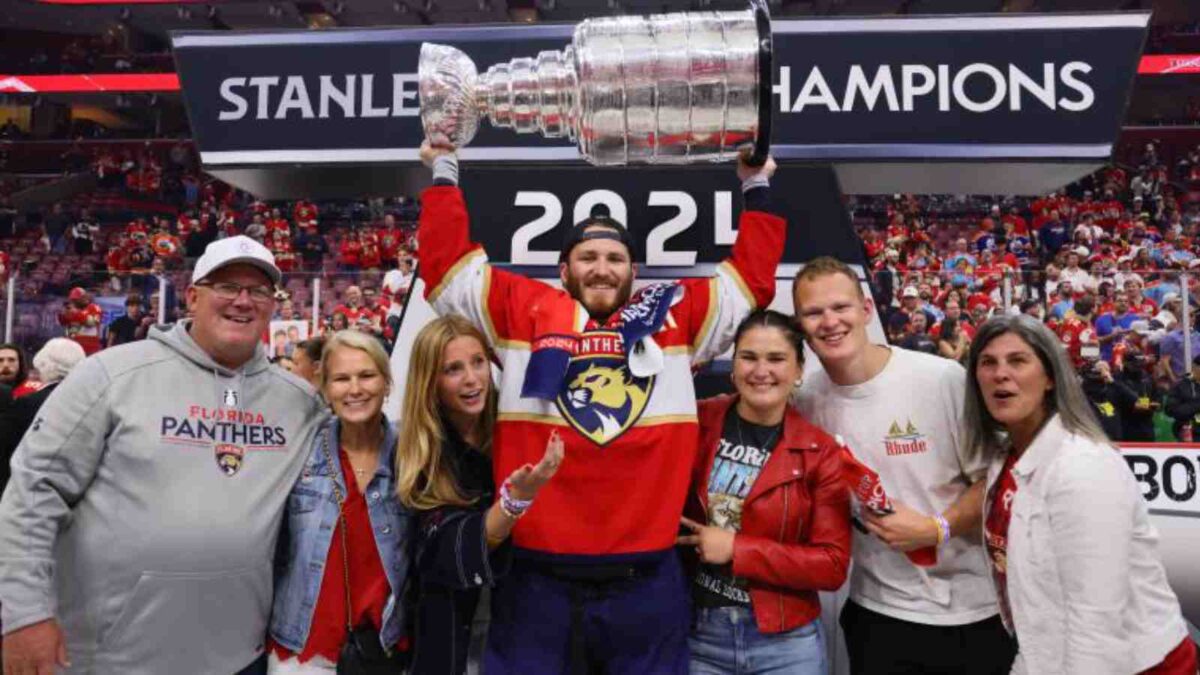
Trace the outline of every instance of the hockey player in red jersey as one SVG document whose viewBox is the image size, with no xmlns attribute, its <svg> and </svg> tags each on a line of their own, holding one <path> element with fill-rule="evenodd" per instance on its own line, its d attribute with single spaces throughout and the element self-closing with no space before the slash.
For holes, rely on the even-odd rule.
<svg viewBox="0 0 1200 675">
<path fill-rule="evenodd" d="M 698 438 L 692 367 L 715 358 L 729 347 L 736 325 L 752 310 L 769 304 L 775 292 L 775 270 L 784 247 L 785 220 L 768 212 L 773 160 L 756 169 L 739 162 L 738 171 L 746 201 L 733 254 L 711 278 L 656 284 L 631 292 L 636 273 L 633 239 L 622 222 L 594 216 L 572 227 L 561 251 L 559 269 L 564 290 L 490 266 L 482 247 L 470 241 L 465 201 L 457 185 L 457 160 L 453 150 L 424 145 L 421 158 L 434 169 L 434 185 L 423 193 L 418 239 L 425 293 L 437 312 L 462 314 L 483 330 L 504 369 L 492 450 L 494 473 L 501 480 L 519 466 L 539 460 L 552 430 L 563 434 L 568 460 L 513 531 L 513 569 L 497 585 L 484 669 L 490 675 L 539 672 L 687 673 L 688 592 L 673 548 Z"/>
</svg>

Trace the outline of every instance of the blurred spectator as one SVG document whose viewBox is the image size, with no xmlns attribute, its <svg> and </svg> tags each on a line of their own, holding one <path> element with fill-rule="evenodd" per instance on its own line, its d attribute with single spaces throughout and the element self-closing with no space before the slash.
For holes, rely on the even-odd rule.
<svg viewBox="0 0 1200 675">
<path fill-rule="evenodd" d="M 66 246 L 65 235 L 72 225 L 70 215 L 65 213 L 62 204 L 57 202 L 52 205 L 50 213 L 45 216 L 43 223 L 45 233 L 49 240 L 50 250 L 57 253 L 64 252 Z"/>
<path fill-rule="evenodd" d="M 318 379 L 324 342 L 321 338 L 317 337 L 302 341 L 297 344 L 292 356 L 294 367 L 292 372 L 307 381 L 319 390 L 319 383 Z"/>
<path fill-rule="evenodd" d="M 42 384 L 41 389 L 15 399 L 0 418 L 0 458 L 6 469 L 3 477 L 7 483 L 7 468 L 13 452 L 26 432 L 33 423 L 39 409 L 63 378 L 86 356 L 82 347 L 75 341 L 64 338 L 51 338 L 33 357 L 33 366 L 39 374 Z"/>
<path fill-rule="evenodd" d="M 1160 361 L 1167 379 L 1171 385 L 1175 385 L 1188 374 L 1189 369 L 1184 360 L 1184 335 L 1181 323 L 1175 329 L 1168 332 L 1162 339 L 1159 346 L 1160 352 Z M 1200 332 L 1192 322 L 1189 338 L 1193 358 L 1200 356 Z"/>
<path fill-rule="evenodd" d="M 382 283 L 383 298 L 387 303 L 386 316 L 388 320 L 399 317 L 403 313 L 403 308 L 414 279 L 414 270 L 411 258 L 406 249 L 399 248 L 396 255 L 396 268 L 387 272 Z"/>
<path fill-rule="evenodd" d="M 63 327 L 67 337 L 78 343 L 88 355 L 92 354 L 100 350 L 100 324 L 102 316 L 102 310 L 98 305 L 92 302 L 89 293 L 79 286 L 70 289 L 68 300 L 59 316 L 59 323 Z"/>
<path fill-rule="evenodd" d="M 1101 357 L 1106 361 L 1112 361 L 1114 345 L 1123 342 L 1133 323 L 1140 317 L 1130 311 L 1129 294 L 1124 292 L 1119 292 L 1114 295 L 1112 311 L 1101 315 L 1095 319 L 1095 330 L 1100 345 Z"/>
<path fill-rule="evenodd" d="M 915 312 L 909 318 L 907 333 L 900 342 L 900 346 L 906 349 L 932 354 L 937 354 L 937 347 L 934 341 L 926 331 L 927 325 L 926 314 L 919 312 Z"/>
<path fill-rule="evenodd" d="M 149 327 L 153 324 L 153 317 L 145 313 L 142 296 L 135 294 L 130 294 L 126 299 L 125 304 L 126 314 L 112 321 L 107 328 L 107 346 L 111 347 L 143 339 L 146 337 Z"/>
<path fill-rule="evenodd" d="M 73 250 L 76 255 L 91 255 L 95 249 L 94 245 L 96 237 L 99 235 L 100 229 L 97 223 L 93 219 L 85 209 L 71 228 L 71 237 Z"/>
<path fill-rule="evenodd" d="M 28 375 L 28 366 L 24 350 L 18 345 L 11 343 L 0 344 L 0 384 L 8 388 L 10 392 L 20 386 L 26 379 Z"/>
<path fill-rule="evenodd" d="M 1200 387 L 1197 383 L 1200 378 L 1200 352 L 1193 352 L 1197 354 L 1191 365 L 1190 373 L 1180 375 L 1179 381 L 1172 387 L 1167 396 L 1166 411 L 1169 416 L 1174 419 L 1174 430 L 1176 438 L 1185 442 L 1193 442 L 1195 435 L 1195 428 L 1200 419 Z"/>
<path fill-rule="evenodd" d="M 338 266 L 339 270 L 348 272 L 358 270 L 361 266 L 362 242 L 357 232 L 352 230 L 344 233 L 339 249 L 338 256 Z"/>
<path fill-rule="evenodd" d="M 301 227 L 295 242 L 295 250 L 299 253 L 302 263 L 302 269 L 307 272 L 321 272 L 324 256 L 328 253 L 328 246 L 323 236 L 319 234 L 316 221 L 310 221 Z"/>
<path fill-rule="evenodd" d="M 1063 279 L 1057 283 L 1055 290 L 1052 294 L 1049 301 L 1050 306 L 1049 317 L 1057 321 L 1061 321 L 1067 317 L 1072 311 L 1075 303 L 1073 286 L 1070 281 Z"/>
<path fill-rule="evenodd" d="M 264 241 L 267 233 L 267 229 L 262 214 L 256 213 L 252 215 L 251 221 L 246 227 L 243 232 L 244 235 L 249 237 L 260 243 Z"/>
<path fill-rule="evenodd" d="M 1148 371 L 1149 363 L 1147 357 L 1139 347 L 1130 347 L 1124 355 L 1122 366 L 1114 376 L 1117 386 L 1128 390 L 1128 395 L 1121 398 L 1120 416 L 1122 420 L 1123 434 L 1120 440 L 1127 442 L 1151 442 L 1155 441 L 1154 414 L 1161 406 L 1155 384 Z M 1135 329 L 1148 329 L 1148 322 L 1135 322 Z"/>
<path fill-rule="evenodd" d="M 960 325 L 959 320 L 948 316 L 942 322 L 937 342 L 937 348 L 936 353 L 948 359 L 963 363 L 969 350 L 970 344 L 970 339 Z"/>
<path fill-rule="evenodd" d="M 1108 363 L 1102 360 L 1089 360 L 1082 371 L 1082 386 L 1084 394 L 1092 405 L 1096 417 L 1109 439 L 1115 442 L 1122 440 L 1125 435 L 1121 411 L 1132 405 L 1137 398 L 1131 390 L 1116 383 Z"/>
</svg>

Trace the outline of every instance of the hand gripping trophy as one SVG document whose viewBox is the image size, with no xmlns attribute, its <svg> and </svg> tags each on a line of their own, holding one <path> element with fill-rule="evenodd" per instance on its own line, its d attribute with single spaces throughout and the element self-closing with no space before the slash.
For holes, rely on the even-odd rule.
<svg viewBox="0 0 1200 675">
<path fill-rule="evenodd" d="M 769 150 L 771 115 L 771 28 L 765 0 L 752 0 L 752 6 L 744 11 L 679 13 L 641 17 L 614 17 L 585 20 L 576 27 L 571 44 L 561 51 L 543 51 L 534 58 L 519 58 L 491 66 L 481 77 L 469 56 L 451 46 L 423 43 L 418 70 L 422 123 L 429 142 L 462 147 L 472 140 L 484 115 L 494 126 L 576 141 L 581 155 L 594 165 L 677 164 L 731 160 L 744 146 L 754 146 L 752 163 L 762 164 Z"/>
</svg>

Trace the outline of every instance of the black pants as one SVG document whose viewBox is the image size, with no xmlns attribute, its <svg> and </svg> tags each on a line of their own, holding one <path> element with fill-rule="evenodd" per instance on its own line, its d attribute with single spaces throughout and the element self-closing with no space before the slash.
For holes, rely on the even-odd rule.
<svg viewBox="0 0 1200 675">
<path fill-rule="evenodd" d="M 1005 675 L 1009 673 L 1017 648 L 998 616 L 982 621 L 965 625 L 943 626 L 920 624 L 889 617 L 847 601 L 840 616 L 840 623 L 844 632 L 852 675 L 904 675 L 908 674 L 957 675 Z"/>
</svg>

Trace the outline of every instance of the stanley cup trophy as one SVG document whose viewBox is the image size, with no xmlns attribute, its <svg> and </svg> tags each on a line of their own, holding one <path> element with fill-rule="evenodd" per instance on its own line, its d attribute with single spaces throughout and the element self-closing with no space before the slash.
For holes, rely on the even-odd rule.
<svg viewBox="0 0 1200 675">
<path fill-rule="evenodd" d="M 494 126 L 556 138 L 565 137 L 577 142 L 580 154 L 594 165 L 673 164 L 722 161 L 735 157 L 742 146 L 754 146 L 753 163 L 762 163 L 769 149 L 771 113 L 771 28 L 764 1 L 757 0 L 745 11 L 682 13 L 588 19 L 576 26 L 571 44 L 561 51 L 543 51 L 534 58 L 519 58 L 491 66 L 481 77 L 470 58 L 456 48 L 428 43 L 422 45 L 418 73 L 423 127 L 430 142 L 462 147 L 472 140 L 484 115 Z"/>
</svg>

